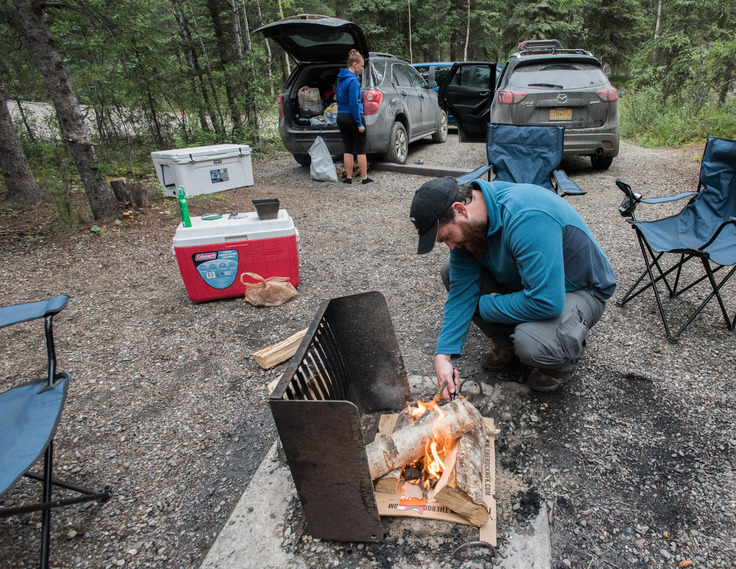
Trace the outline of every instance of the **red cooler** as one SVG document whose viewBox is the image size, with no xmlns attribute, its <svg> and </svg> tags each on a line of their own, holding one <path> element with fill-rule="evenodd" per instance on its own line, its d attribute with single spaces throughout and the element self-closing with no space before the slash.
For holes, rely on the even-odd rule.
<svg viewBox="0 0 736 569">
<path fill-rule="evenodd" d="M 173 241 L 174 250 L 188 296 L 192 301 L 200 302 L 245 295 L 245 288 L 239 277 L 245 272 L 257 273 L 263 277 L 288 277 L 295 288 L 299 283 L 298 244 L 298 232 L 286 210 L 280 209 L 275 219 L 260 219 L 256 212 L 225 215 L 215 214 L 191 218 L 191 227 L 178 226 Z"/>
</svg>

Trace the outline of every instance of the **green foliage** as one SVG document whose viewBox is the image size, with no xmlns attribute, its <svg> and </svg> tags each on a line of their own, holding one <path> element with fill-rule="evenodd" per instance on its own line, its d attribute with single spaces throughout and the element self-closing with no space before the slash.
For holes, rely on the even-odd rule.
<svg viewBox="0 0 736 569">
<path fill-rule="evenodd" d="M 695 140 L 700 140 L 710 136 L 717 136 L 727 138 L 736 138 L 736 100 L 732 97 L 722 106 L 713 101 L 698 105 L 692 101 L 683 102 L 681 98 L 665 97 L 657 90 L 651 88 L 635 93 L 627 94 L 620 99 L 621 135 L 645 146 L 680 146 Z"/>
<path fill-rule="evenodd" d="M 287 75 L 283 54 L 273 41 L 268 47 L 263 37 L 253 29 L 279 18 L 277 1 L 245 0 L 231 3 L 224 0 L 72 0 L 44 5 L 77 97 L 87 115 L 100 166 L 108 176 L 142 179 L 155 177 L 150 151 L 231 142 L 250 145 L 255 159 L 284 151 L 277 131 L 276 96 Z M 666 0 L 659 37 L 654 38 L 658 3 L 652 0 L 444 0 L 435 3 L 416 0 L 351 0 L 340 4 L 323 0 L 281 0 L 284 15 L 319 13 L 349 19 L 362 27 L 372 51 L 386 51 L 411 61 L 491 60 L 503 63 L 521 40 L 555 37 L 565 46 L 589 49 L 607 65 L 612 82 L 621 88 L 622 134 L 646 144 L 679 144 L 711 134 L 734 137 L 734 90 L 736 83 L 736 11 L 731 0 Z M 83 218 L 72 200 L 80 185 L 59 140 L 33 136 L 33 131 L 58 129 L 53 118 L 47 126 L 28 116 L 29 129 L 20 121 L 15 123 L 38 183 L 53 196 L 60 230 L 77 227 Z M 30 59 L 23 34 L 19 31 L 12 2 L 0 2 L 0 77 L 9 98 L 31 101 L 48 101 L 46 87 Z M 237 51 L 233 4 L 238 8 L 237 19 L 245 27 L 243 8 L 247 11 L 251 45 Z"/>
<path fill-rule="evenodd" d="M 59 144 L 46 141 L 36 143 L 31 146 L 32 152 L 25 151 L 38 184 L 51 198 L 57 218 L 50 228 L 50 234 L 68 234 L 76 230 L 83 221 L 84 216 L 73 199 L 73 195 L 77 182 L 77 173 L 73 164 L 66 155 L 63 147 Z"/>
</svg>

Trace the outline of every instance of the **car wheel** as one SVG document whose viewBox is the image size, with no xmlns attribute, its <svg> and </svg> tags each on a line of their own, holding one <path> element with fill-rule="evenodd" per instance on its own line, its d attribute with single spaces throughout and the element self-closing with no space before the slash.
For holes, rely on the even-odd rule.
<svg viewBox="0 0 736 569">
<path fill-rule="evenodd" d="M 438 130 L 432 135 L 433 142 L 438 143 L 442 143 L 446 142 L 447 138 L 448 128 L 447 118 L 447 114 L 444 110 L 440 110 L 440 122 Z"/>
<path fill-rule="evenodd" d="M 608 169 L 611 165 L 614 158 L 610 156 L 590 155 L 591 163 L 593 168 L 599 170 L 603 170 Z"/>
<path fill-rule="evenodd" d="M 391 162 L 401 164 L 405 164 L 408 154 L 408 139 L 405 128 L 401 122 L 395 121 L 391 129 L 389 141 L 389 147 L 384 156 L 385 160 Z"/>
<path fill-rule="evenodd" d="M 311 163 L 311 158 L 309 154 L 293 154 L 294 158 L 298 164 L 304 167 L 309 167 Z"/>
</svg>

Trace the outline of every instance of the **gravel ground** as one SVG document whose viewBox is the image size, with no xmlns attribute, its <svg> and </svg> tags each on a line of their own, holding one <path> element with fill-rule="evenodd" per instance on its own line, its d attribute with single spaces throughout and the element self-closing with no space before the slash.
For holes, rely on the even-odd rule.
<svg viewBox="0 0 736 569">
<path fill-rule="evenodd" d="M 55 322 L 60 368 L 74 375 L 56 446 L 57 474 L 78 484 L 112 484 L 115 496 L 106 504 L 57 510 L 53 515 L 52 558 L 54 567 L 197 567 L 275 438 L 264 386 L 283 372 L 284 364 L 268 372 L 260 369 L 250 354 L 307 327 L 322 300 L 375 289 L 385 294 L 405 363 L 417 396 L 432 395 L 433 346 L 440 323 L 444 292 L 437 272 L 447 253 L 439 246 L 429 255 L 417 257 L 415 231 L 407 216 L 414 190 L 427 179 L 398 173 L 372 172 L 376 183 L 365 186 L 314 182 L 290 157 L 255 164 L 255 187 L 190 199 L 191 214 L 252 211 L 251 199 L 276 197 L 293 218 L 301 237 L 299 295 L 282 307 L 258 310 L 239 298 L 195 305 L 187 298 L 170 243 L 179 219 L 175 200 L 162 200 L 100 233 L 81 230 L 70 237 L 47 240 L 27 239 L 39 229 L 15 210 L 0 209 L 0 241 L 3 281 L 0 302 L 8 305 L 68 293 L 72 301 Z M 387 520 L 385 541 L 368 545 L 316 542 L 305 533 L 297 503 L 284 547 L 309 558 L 310 567 L 389 567 L 419 565 L 428 554 L 449 567 L 488 567 L 503 563 L 505 537 L 523 529 L 544 505 L 551 523 L 553 568 L 671 568 L 688 559 L 697 567 L 730 568 L 736 567 L 734 451 L 734 334 L 726 330 L 717 310 L 706 310 L 675 345 L 666 341 L 653 300 L 646 296 L 621 309 L 610 303 L 575 374 L 561 391 L 541 396 L 526 389 L 521 372 L 492 376 L 479 370 L 478 359 L 488 344 L 474 328 L 458 368 L 472 400 L 502 430 L 496 441 L 499 551 L 473 556 L 457 548 L 478 536 L 462 525 Z M 640 258 L 634 235 L 616 211 L 622 195 L 613 182 L 621 177 L 649 196 L 695 188 L 702 148 L 647 150 L 626 143 L 607 172 L 593 172 L 585 159 L 568 160 L 562 165 L 588 195 L 567 198 L 584 217 L 617 271 L 620 297 L 638 273 Z M 43 373 L 42 329 L 30 322 L 0 331 L 8 356 L 0 364 L 3 383 L 28 381 Z M 6 568 L 36 565 L 40 515 L 32 514 L 0 522 L 0 558 Z M 485 162 L 484 146 L 458 143 L 453 133 L 446 144 L 414 144 L 408 161 L 471 168 Z M 4 499 L 7 506 L 17 503 L 34 487 L 24 480 Z M 688 298 L 670 303 L 674 312 L 694 302 Z"/>
</svg>

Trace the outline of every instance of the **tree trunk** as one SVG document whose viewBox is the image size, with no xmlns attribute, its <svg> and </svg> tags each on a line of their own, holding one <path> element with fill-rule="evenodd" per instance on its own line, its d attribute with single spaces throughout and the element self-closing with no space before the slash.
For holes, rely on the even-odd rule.
<svg viewBox="0 0 736 569">
<path fill-rule="evenodd" d="M 237 76 L 233 76 L 229 62 L 230 59 L 229 54 L 230 46 L 226 44 L 225 38 L 227 37 L 220 18 L 219 5 L 216 0 L 207 0 L 207 4 L 209 11 L 218 50 L 218 54 L 221 68 L 225 77 L 224 86 L 230 112 L 231 122 L 231 132 L 239 127 L 241 123 L 241 115 L 235 94 L 236 86 L 240 89 L 241 83 L 241 77 Z"/>
<path fill-rule="evenodd" d="M 114 194 L 99 167 L 98 160 L 74 92 L 69 81 L 65 66 L 53 40 L 50 27 L 47 23 L 42 3 L 31 5 L 30 0 L 13 0 L 34 61 L 41 72 L 57 113 L 62 135 L 76 165 L 95 219 L 102 219 L 116 216 L 119 210 Z"/>
<path fill-rule="evenodd" d="M 28 135 L 31 142 L 36 142 L 36 137 L 34 132 L 30 125 L 24 108 L 20 99 L 16 98 L 15 100 L 17 107 L 19 113 L 21 117 L 26 131 Z"/>
<path fill-rule="evenodd" d="M 471 15 L 471 0 L 468 0 L 467 5 L 467 15 L 466 30 L 464 52 L 464 56 L 463 61 L 468 61 L 468 51 L 470 31 Z"/>
<path fill-rule="evenodd" d="M 155 143 L 159 146 L 164 146 L 164 139 L 160 123 L 156 109 L 156 102 L 148 86 L 146 86 L 146 99 L 148 104 L 149 120 L 154 138 Z"/>
<path fill-rule="evenodd" d="M 658 6 L 656 22 L 655 27 L 654 37 L 655 43 L 655 47 L 653 55 L 653 65 L 656 66 L 658 62 L 659 56 L 659 48 L 656 43 L 659 38 L 661 34 L 662 19 L 663 13 L 663 0 L 658 0 Z"/>
<path fill-rule="evenodd" d="M 4 92 L 0 84 L 0 165 L 8 192 L 7 198 L 9 202 L 14 203 L 32 204 L 42 200 L 45 196 L 37 184 L 31 170 L 19 139 L 14 129 Z"/>
<path fill-rule="evenodd" d="M 284 50 L 284 61 L 286 68 L 286 72 L 284 76 L 284 79 L 289 76 L 290 76 L 291 72 L 289 58 L 288 53 Z M 277 0 L 277 4 L 279 19 L 284 19 L 284 14 L 281 0 Z"/>
<path fill-rule="evenodd" d="M 366 450 L 371 478 L 375 480 L 394 469 L 410 463 L 424 456 L 426 441 L 438 432 L 446 443 L 458 438 L 468 431 L 483 425 L 482 416 L 464 397 L 460 396 L 455 400 L 441 407 L 442 414 L 441 418 L 436 411 L 429 411 L 409 425 L 396 431 L 390 435 L 382 435 L 375 441 L 366 446 Z"/>
<path fill-rule="evenodd" d="M 171 0 L 174 7 L 174 13 L 181 42 L 181 50 L 187 64 L 189 70 L 192 83 L 192 89 L 196 94 L 198 86 L 204 106 L 204 111 L 201 104 L 196 105 L 201 128 L 205 133 L 210 131 L 205 111 L 209 114 L 212 124 L 216 125 L 216 120 L 210 104 L 209 94 L 203 78 L 203 73 L 196 53 L 192 46 L 193 40 L 185 12 L 180 5 L 180 0 Z"/>
<path fill-rule="evenodd" d="M 189 6 L 193 24 L 198 37 L 205 63 L 207 79 L 210 87 L 213 99 L 214 109 L 217 112 L 216 117 L 212 114 L 210 115 L 213 123 L 213 128 L 218 135 L 224 136 L 224 129 L 225 127 L 220 107 L 216 89 L 212 77 L 212 69 L 207 51 L 204 44 L 195 15 L 191 6 Z"/>
<path fill-rule="evenodd" d="M 244 24 L 245 40 L 246 41 L 245 50 L 248 52 L 250 52 L 252 48 L 252 42 L 249 29 L 249 25 L 247 12 L 245 2 L 245 0 L 241 0 L 243 15 Z"/>
<path fill-rule="evenodd" d="M 269 81 L 270 93 L 271 97 L 275 96 L 274 95 L 273 68 L 273 58 L 269 40 L 265 38 L 265 43 L 267 54 L 267 65 Z M 263 19 L 261 11 L 260 2 L 257 2 L 257 5 L 259 21 L 263 24 Z"/>
<path fill-rule="evenodd" d="M 411 8 L 411 0 L 407 0 L 408 12 L 408 34 L 409 54 L 410 60 L 409 58 L 409 63 L 413 63 L 412 42 L 412 31 Z"/>
<path fill-rule="evenodd" d="M 240 60 L 244 59 L 244 46 L 239 10 L 239 6 L 236 0 L 228 0 L 231 8 L 231 14 L 233 29 L 233 33 L 235 38 L 238 58 Z"/>
</svg>

